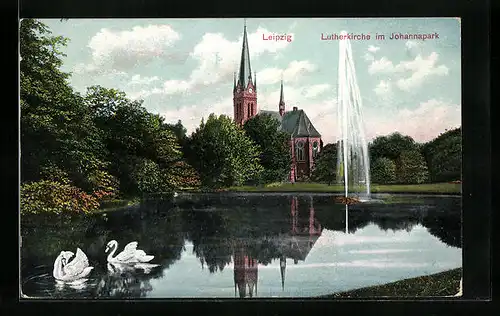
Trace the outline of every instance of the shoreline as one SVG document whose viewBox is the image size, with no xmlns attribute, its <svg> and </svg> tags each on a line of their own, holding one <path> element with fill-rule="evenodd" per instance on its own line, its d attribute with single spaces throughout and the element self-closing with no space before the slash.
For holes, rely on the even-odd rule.
<svg viewBox="0 0 500 316">
<path fill-rule="evenodd" d="M 354 298 L 371 298 L 375 299 L 386 298 L 410 298 L 419 297 L 446 298 L 459 299 L 461 296 L 455 296 L 459 291 L 460 285 L 460 281 L 462 277 L 462 267 L 449 270 L 429 275 L 405 279 L 380 285 L 372 286 L 336 293 L 324 295 L 316 297 L 321 299 Z"/>
<path fill-rule="evenodd" d="M 317 195 L 340 196 L 344 196 L 344 192 L 328 191 L 319 191 L 321 190 L 314 191 L 298 190 L 294 191 L 290 190 L 269 190 L 250 190 L 249 191 L 239 190 L 217 191 L 206 192 L 186 193 L 189 194 L 201 194 L 205 193 L 212 194 L 226 194 L 228 193 L 236 195 L 239 194 L 253 194 L 258 195 L 267 194 L 271 195 L 282 194 L 298 194 Z M 451 192 L 440 192 L 424 191 L 420 192 L 412 191 L 382 191 L 380 192 L 371 192 L 370 195 L 398 195 L 421 196 L 437 196 L 456 197 L 460 197 L 463 195 L 461 193 Z"/>
</svg>

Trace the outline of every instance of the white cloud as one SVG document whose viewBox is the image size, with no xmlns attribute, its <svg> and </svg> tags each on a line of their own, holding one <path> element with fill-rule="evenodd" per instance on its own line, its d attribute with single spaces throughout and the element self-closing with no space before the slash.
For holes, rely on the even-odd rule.
<svg viewBox="0 0 500 316">
<path fill-rule="evenodd" d="M 378 85 L 374 88 L 374 91 L 377 95 L 382 96 L 387 96 L 391 91 L 392 87 L 390 82 L 385 80 L 381 80 Z"/>
<path fill-rule="evenodd" d="M 366 132 L 369 140 L 377 136 L 387 135 L 397 131 L 404 135 L 410 136 L 417 141 L 424 142 L 431 140 L 447 129 L 452 129 L 461 126 L 461 109 L 460 105 L 448 103 L 434 99 L 429 100 L 421 103 L 413 110 L 403 109 L 397 112 L 393 115 L 384 113 L 377 115 L 365 116 Z"/>
<path fill-rule="evenodd" d="M 169 80 L 164 82 L 163 89 L 161 92 L 168 95 L 169 94 L 173 94 L 181 92 L 186 92 L 191 87 L 191 83 L 183 80 Z"/>
<path fill-rule="evenodd" d="M 159 78 L 158 76 L 148 77 L 147 76 L 143 77 L 141 75 L 137 74 L 133 76 L 132 75 L 131 81 L 127 84 L 132 85 L 148 85 L 159 80 Z"/>
<path fill-rule="evenodd" d="M 378 52 L 377 51 L 381 48 L 379 47 L 378 47 L 371 45 L 368 47 L 368 51 L 372 53 Z"/>
<path fill-rule="evenodd" d="M 397 87 L 404 91 L 408 91 L 421 85 L 426 78 L 432 76 L 442 76 L 448 74 L 448 68 L 444 65 L 437 65 L 438 55 L 436 52 L 432 52 L 427 58 L 423 58 L 419 53 L 412 61 L 403 61 L 396 65 L 395 65 L 385 57 L 373 61 L 369 67 L 368 72 L 371 74 L 381 73 L 396 74 L 401 74 L 412 73 L 407 77 L 400 78 L 397 82 Z"/>
<path fill-rule="evenodd" d="M 419 43 L 415 41 L 409 40 L 405 43 L 405 46 L 407 50 L 413 50 L 411 49 L 415 48 L 419 46 Z"/>
<path fill-rule="evenodd" d="M 368 69 L 369 74 L 382 73 L 392 73 L 398 70 L 400 70 L 400 68 L 395 67 L 392 61 L 388 60 L 387 57 L 381 57 L 381 58 L 377 60 L 373 60 Z"/>
<path fill-rule="evenodd" d="M 180 119 L 187 130 L 188 135 L 195 131 L 195 130 L 200 124 L 202 118 L 206 120 L 211 113 L 218 115 L 227 115 L 232 118 L 233 116 L 233 101 L 232 96 L 230 97 L 224 98 L 214 102 L 210 102 L 210 107 L 201 107 L 198 105 L 190 105 L 171 110 L 164 111 L 160 113 L 165 119 L 168 122 L 176 122 Z"/>
<path fill-rule="evenodd" d="M 403 69 L 408 70 L 413 72 L 411 76 L 407 78 L 402 78 L 398 80 L 397 85 L 400 89 L 404 91 L 408 91 L 416 87 L 420 86 L 426 77 L 435 75 L 439 76 L 448 75 L 448 68 L 444 65 L 435 66 L 438 58 L 438 53 L 433 52 L 426 60 L 419 55 L 412 61 L 407 62 L 403 62 L 400 64 Z"/>
<path fill-rule="evenodd" d="M 305 97 L 308 98 L 313 98 L 333 88 L 331 86 L 330 84 L 317 84 L 319 85 L 314 85 L 309 87 L 305 89 Z"/>
<path fill-rule="evenodd" d="M 288 65 L 286 69 L 274 68 L 266 68 L 261 71 L 257 73 L 258 84 L 274 84 L 280 81 L 282 77 L 285 82 L 294 82 L 298 80 L 303 74 L 315 71 L 317 68 L 317 66 L 306 60 L 301 61 L 293 61 Z"/>
<path fill-rule="evenodd" d="M 374 61 L 375 59 L 374 55 L 369 53 L 367 53 L 364 55 L 364 59 L 367 61 Z"/>
<path fill-rule="evenodd" d="M 167 55 L 168 49 L 182 36 L 168 25 L 149 25 L 144 27 L 138 26 L 133 27 L 132 30 L 119 31 L 115 31 L 104 28 L 91 38 L 88 45 L 92 52 L 92 66 L 85 71 L 91 71 L 95 68 L 129 69 L 140 63 L 148 62 L 155 58 Z"/>
</svg>

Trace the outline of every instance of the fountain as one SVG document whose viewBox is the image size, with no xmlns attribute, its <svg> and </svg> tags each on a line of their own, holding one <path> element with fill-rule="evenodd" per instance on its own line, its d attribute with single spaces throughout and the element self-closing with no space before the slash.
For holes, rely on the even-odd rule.
<svg viewBox="0 0 500 316">
<path fill-rule="evenodd" d="M 370 193 L 370 181 L 369 158 L 367 142 L 365 137 L 362 110 L 362 100 L 356 78 L 351 46 L 350 41 L 346 38 L 339 41 L 339 60 L 337 102 L 338 112 L 337 116 L 338 122 L 339 133 L 337 169 L 337 178 L 340 183 L 344 182 L 345 193 L 344 200 L 345 204 L 350 204 L 369 199 Z M 340 35 L 347 35 L 347 32 L 342 31 Z"/>
</svg>

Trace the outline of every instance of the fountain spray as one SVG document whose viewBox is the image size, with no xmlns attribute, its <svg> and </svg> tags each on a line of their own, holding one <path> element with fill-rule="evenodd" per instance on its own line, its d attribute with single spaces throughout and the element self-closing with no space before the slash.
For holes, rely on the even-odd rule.
<svg viewBox="0 0 500 316">
<path fill-rule="evenodd" d="M 339 64 L 338 73 L 337 108 L 338 132 L 340 141 L 338 145 L 337 179 L 344 182 L 345 196 L 347 198 L 349 194 L 351 184 L 351 190 L 358 194 L 366 194 L 366 198 L 369 198 L 370 192 L 370 172 L 368 147 L 365 135 L 362 111 L 362 100 L 356 77 L 355 70 L 350 41 L 347 37 L 339 41 Z M 347 35 L 347 31 L 342 31 L 340 35 Z"/>
</svg>

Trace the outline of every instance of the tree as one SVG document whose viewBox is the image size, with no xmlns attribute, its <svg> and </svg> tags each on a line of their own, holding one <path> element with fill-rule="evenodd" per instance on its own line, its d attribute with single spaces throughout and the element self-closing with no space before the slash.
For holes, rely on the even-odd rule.
<svg viewBox="0 0 500 316">
<path fill-rule="evenodd" d="M 315 181 L 322 181 L 327 182 L 329 186 L 331 183 L 335 182 L 336 178 L 337 160 L 337 144 L 335 143 L 325 145 L 318 155 L 314 163 L 314 167 L 312 176 Z"/>
<path fill-rule="evenodd" d="M 421 153 L 417 150 L 404 150 L 400 155 L 397 161 L 396 166 L 396 170 L 397 180 L 399 183 L 412 184 L 419 184 L 427 181 L 429 176 L 427 167 L 424 158 Z"/>
<path fill-rule="evenodd" d="M 268 114 L 260 114 L 245 122 L 244 127 L 245 133 L 261 148 L 260 162 L 264 170 L 262 176 L 262 180 L 267 183 L 271 182 L 284 180 L 290 171 L 292 160 L 291 152 L 289 145 L 290 135 L 285 132 L 279 130 L 280 126 L 280 122 Z"/>
<path fill-rule="evenodd" d="M 98 86 L 92 86 L 87 90 L 86 101 L 87 106 L 92 109 L 95 123 L 99 128 L 102 141 L 106 146 L 107 160 L 111 162 L 110 170 L 119 180 L 122 193 L 131 196 L 144 193 L 169 191 L 180 187 L 179 179 L 173 175 L 179 172 L 177 164 L 183 160 L 181 149 L 176 136 L 172 131 L 170 125 L 165 123 L 163 117 L 157 114 L 149 113 L 142 105 L 142 101 L 135 101 L 129 100 L 124 92 L 114 89 L 108 89 Z"/>
<path fill-rule="evenodd" d="M 418 146 L 412 138 L 408 136 L 404 136 L 397 132 L 396 132 L 386 136 L 380 136 L 374 139 L 369 146 L 370 161 L 373 162 L 381 157 L 385 157 L 393 160 L 397 160 L 402 151 L 409 150 L 418 149 Z"/>
<path fill-rule="evenodd" d="M 371 182 L 379 184 L 389 184 L 395 182 L 396 178 L 396 167 L 395 163 L 390 158 L 380 157 L 371 165 L 370 169 L 371 177 Z"/>
<path fill-rule="evenodd" d="M 228 116 L 223 115 L 217 116 L 211 113 L 206 123 L 202 121 L 201 124 L 191 136 L 188 142 L 186 156 L 191 165 L 199 172 L 202 185 L 206 187 L 213 187 L 217 188 L 235 185 L 240 185 L 252 179 L 258 178 L 263 169 L 259 162 L 260 149 L 245 133 L 243 129 L 237 126 Z"/>
<path fill-rule="evenodd" d="M 461 164 L 462 160 L 461 143 L 461 128 L 456 128 L 439 135 L 438 137 L 422 146 L 422 152 L 428 165 L 431 181 L 436 182 L 457 180 L 461 178 Z"/>
<path fill-rule="evenodd" d="M 175 124 L 167 124 L 168 129 L 176 136 L 180 144 L 184 143 L 183 142 L 186 138 L 187 130 L 183 125 L 181 120 L 177 120 L 179 121 Z"/>
<path fill-rule="evenodd" d="M 22 19 L 20 27 L 20 52 L 21 56 L 20 69 L 21 140 L 21 176 L 22 182 L 42 180 L 46 176 L 50 176 L 49 170 L 57 169 L 63 172 L 68 176 L 72 183 L 88 192 L 95 191 L 100 185 L 99 181 L 104 171 L 105 166 L 99 155 L 102 149 L 102 144 L 96 134 L 98 130 L 90 116 L 90 112 L 83 102 L 82 98 L 79 94 L 75 93 L 67 81 L 69 74 L 60 71 L 64 54 L 59 50 L 66 45 L 68 39 L 59 36 L 53 37 L 46 25 L 35 19 Z"/>
</svg>

